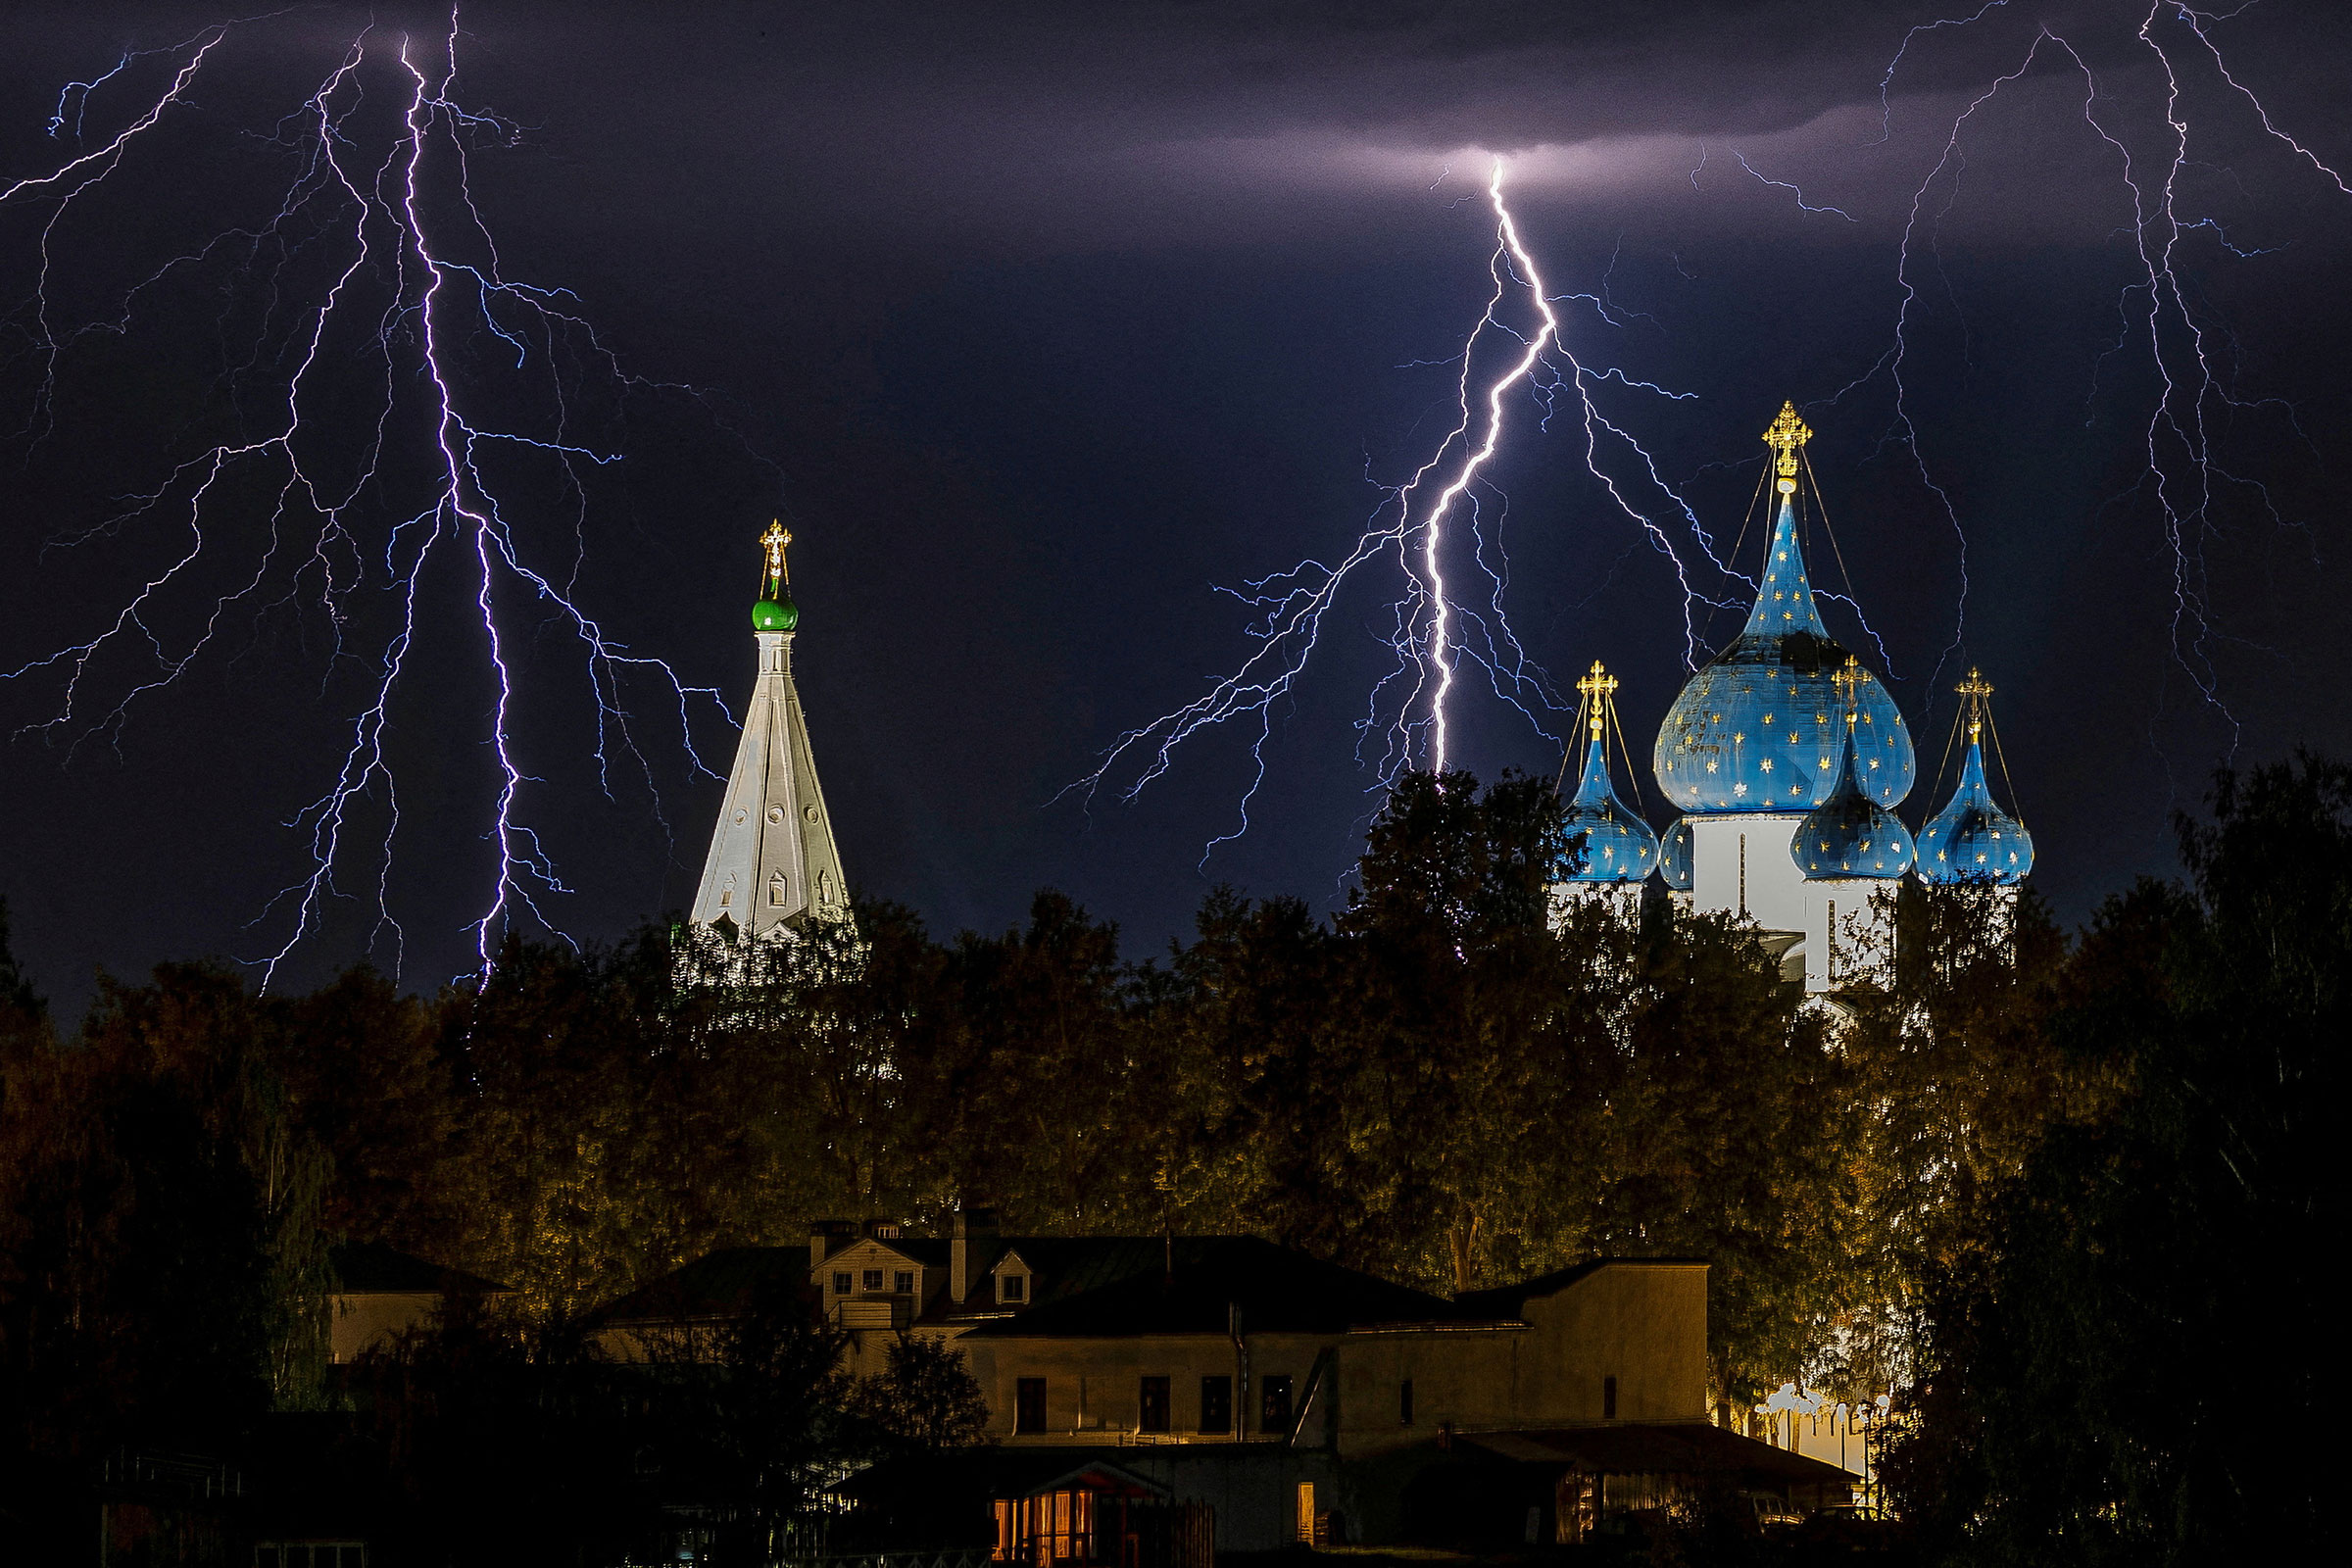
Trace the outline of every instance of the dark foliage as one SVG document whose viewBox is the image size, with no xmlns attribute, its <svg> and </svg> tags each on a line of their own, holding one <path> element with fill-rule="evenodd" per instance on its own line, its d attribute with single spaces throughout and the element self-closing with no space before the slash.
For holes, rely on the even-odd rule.
<svg viewBox="0 0 2352 1568">
<path fill-rule="evenodd" d="M 1546 891 L 1570 846 L 1543 780 L 1406 779 L 1372 828 L 1348 908 L 1327 922 L 1299 902 L 1212 894 L 1194 939 L 1155 963 L 1123 962 L 1115 929 L 1050 892 L 1016 930 L 942 943 L 891 905 L 760 949 L 702 931 L 651 931 L 605 953 L 510 943 L 487 979 L 420 1000 L 362 968 L 308 997 L 263 998 L 219 967 L 165 965 L 143 987 L 110 983 L 82 1028 L 63 1040 L 0 944 L 0 1525 L 32 1542 L 119 1445 L 261 1453 L 291 1419 L 330 1423 L 356 1497 L 415 1560 L 597 1560 L 658 1541 L 689 1506 L 717 1550 L 749 1556 L 793 1537 L 831 1466 L 972 1441 L 980 1396 L 955 1354 L 910 1340 L 862 1387 L 837 1376 L 838 1346 L 798 1300 L 765 1300 L 722 1336 L 610 1360 L 585 1314 L 627 1289 L 720 1247 L 800 1247 L 819 1214 L 938 1225 L 960 1199 L 994 1202 L 1013 1232 L 1248 1232 L 1441 1292 L 1494 1285 L 1608 1252 L 1708 1257 L 1713 1396 L 1727 1420 L 1784 1381 L 1848 1399 L 1908 1389 L 1889 1477 L 1928 1550 L 1988 1561 L 2211 1561 L 2249 1542 L 2309 1542 L 2324 1451 L 2278 1436 L 2319 1416 L 2321 1257 L 2344 1220 L 2316 1143 L 2338 1110 L 2352 930 L 2352 780 L 2310 760 L 2222 780 L 2210 823 L 2182 825 L 2189 888 L 2145 884 L 2111 901 L 2077 941 L 1990 889 L 1904 889 L 1897 962 L 1847 987 L 1835 1013 L 1805 1006 L 1751 925 L 1651 904 L 1634 922 Z M 322 1365 L 326 1245 L 343 1238 L 384 1242 L 513 1286 L 494 1316 L 467 1309 L 346 1379 Z"/>
<path fill-rule="evenodd" d="M 2049 1023 L 2053 1036 L 2076 1061 L 2123 1072 L 2123 1094 L 2107 1115 L 2058 1126 L 1976 1214 L 1978 1245 L 1951 1257 L 1935 1283 L 1924 1379 L 1911 1398 L 1914 1427 L 1888 1466 L 1899 1494 L 1947 1554 L 1982 1562 L 2169 1563 L 2317 1560 L 2335 1530 L 2319 1512 L 2343 1446 L 2324 1438 L 2328 1254 L 2345 1230 L 2340 1185 L 2328 1154 L 2342 1112 L 2343 1043 L 2352 1037 L 2352 769 L 2309 759 L 2218 779 L 2211 824 L 2181 823 L 2192 890 L 2145 884 L 2109 902 L 2086 936 Z"/>
</svg>

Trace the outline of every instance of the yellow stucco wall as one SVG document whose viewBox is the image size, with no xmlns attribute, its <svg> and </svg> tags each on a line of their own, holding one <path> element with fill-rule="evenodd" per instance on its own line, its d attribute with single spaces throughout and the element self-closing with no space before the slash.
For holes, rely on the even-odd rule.
<svg viewBox="0 0 2352 1568">
<path fill-rule="evenodd" d="M 436 1293 L 397 1293 L 373 1292 L 330 1295 L 330 1358 L 337 1363 L 350 1363 L 368 1348 L 386 1345 L 406 1330 L 424 1327 L 430 1322 L 442 1299 Z"/>
<path fill-rule="evenodd" d="M 1170 1382 L 1169 1441 L 1235 1441 L 1199 1435 L 1201 1376 L 1231 1376 L 1242 1438 L 1273 1437 L 1258 1431 L 1260 1379 L 1271 1373 L 1291 1376 L 1295 1415 L 1305 1407 L 1319 1355 L 1333 1358 L 1302 1439 L 1312 1445 L 1331 1432 L 1344 1454 L 1366 1454 L 1426 1441 L 1443 1426 L 1469 1431 L 1597 1423 L 1603 1419 L 1605 1378 L 1617 1379 L 1616 1420 L 1648 1422 L 1705 1419 L 1705 1265 L 1634 1263 L 1608 1264 L 1547 1295 L 1528 1298 L 1523 1324 L 1368 1328 L 1337 1336 L 1249 1334 L 1244 1353 L 1224 1335 L 1048 1339 L 989 1334 L 957 1342 L 992 1407 L 991 1432 L 1003 1441 L 1048 1443 L 1135 1441 L 1143 1377 L 1165 1376 Z M 1014 1434 L 1016 1381 L 1026 1376 L 1047 1380 L 1047 1420 L 1042 1435 Z M 1402 1386 L 1413 1384 L 1412 1421 L 1403 1419 Z"/>
</svg>

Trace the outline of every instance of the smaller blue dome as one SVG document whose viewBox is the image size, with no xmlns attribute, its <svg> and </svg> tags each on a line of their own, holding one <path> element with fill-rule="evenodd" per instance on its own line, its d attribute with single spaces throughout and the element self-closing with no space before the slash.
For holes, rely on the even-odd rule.
<svg viewBox="0 0 2352 1568">
<path fill-rule="evenodd" d="M 1690 818 L 1677 819 L 1662 841 L 1660 868 L 1663 881 L 1670 890 L 1689 893 L 1693 887 L 1693 831 Z"/>
<path fill-rule="evenodd" d="M 2001 810 L 1990 795 L 1982 764 L 1981 742 L 1971 740 L 1959 784 L 1944 808 L 1926 824 L 1919 837 L 1919 870 L 1924 879 L 1940 885 L 1982 880 L 2012 886 L 2031 870 L 2034 855 L 2033 838 L 2020 821 Z"/>
<path fill-rule="evenodd" d="M 1892 812 L 1872 800 L 1856 774 L 1854 747 L 1849 737 L 1842 750 L 1838 783 L 1828 799 L 1804 817 L 1790 843 L 1791 857 L 1808 881 L 1852 878 L 1898 879 L 1914 862 L 1916 852 L 1910 833 Z"/>
<path fill-rule="evenodd" d="M 1610 781 L 1603 741 L 1597 736 L 1591 740 L 1581 785 L 1565 810 L 1568 834 L 1583 836 L 1581 868 L 1567 874 L 1566 881 L 1586 883 L 1617 883 L 1641 881 L 1658 863 L 1659 841 L 1646 822 L 1618 801 Z"/>
</svg>

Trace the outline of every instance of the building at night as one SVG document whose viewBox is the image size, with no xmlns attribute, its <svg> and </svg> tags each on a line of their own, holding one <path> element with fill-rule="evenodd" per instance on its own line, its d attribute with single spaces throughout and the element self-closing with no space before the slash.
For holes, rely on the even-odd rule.
<svg viewBox="0 0 2352 1568">
<path fill-rule="evenodd" d="M 1614 716 L 1599 665 L 1581 686 L 1591 734 L 1584 779 L 1569 808 L 1571 828 L 1587 834 L 1584 862 L 1559 885 L 1562 896 L 1612 889 L 1623 899 L 1646 880 L 1651 862 L 1681 908 L 1752 917 L 1788 977 L 1819 994 L 1883 960 L 1891 936 L 1879 896 L 1912 872 L 1929 881 L 2014 887 L 2032 866 L 2032 837 L 1992 798 L 1981 755 L 1992 687 L 1974 669 L 1958 688 L 1969 739 L 1960 781 L 1917 842 L 1896 812 L 1917 782 L 1916 751 L 1900 709 L 1859 658 L 1831 638 L 1821 617 L 1801 539 L 1813 478 L 1802 452 L 1812 433 L 1788 403 L 1762 439 L 1772 448 L 1772 529 L 1751 612 L 1734 641 L 1686 682 L 1658 730 L 1652 753 L 1653 773 L 1667 807 L 1679 813 L 1650 863 L 1621 846 L 1641 823 L 1609 784 L 1601 718 Z"/>
<path fill-rule="evenodd" d="M 776 521 L 760 540 L 764 558 L 761 590 L 751 616 L 759 663 L 735 759 L 690 914 L 692 922 L 767 940 L 811 920 L 848 917 L 846 883 L 817 776 L 802 705 L 793 680 L 791 659 L 799 619 L 784 556 L 792 536 Z"/>
<path fill-rule="evenodd" d="M 760 1293 L 788 1292 L 846 1333 L 845 1370 L 878 1374 L 901 1335 L 952 1342 L 988 1403 L 987 1446 L 951 1462 L 921 1461 L 860 1477 L 849 1493 L 885 1508 L 906 1497 L 955 1494 L 949 1515 L 979 1520 L 993 1506 L 1006 1529 L 1092 1517 L 1112 1498 L 1208 1507 L 1220 1550 L 1271 1549 L 1301 1540 L 1396 1541 L 1470 1528 L 1534 1543 L 1582 1540 L 1604 1513 L 1635 1505 L 1631 1465 L 1650 1491 L 1722 1484 L 1750 1489 L 1780 1507 L 1847 1500 L 1851 1475 L 1710 1424 L 1707 1407 L 1706 1263 L 1683 1258 L 1604 1258 L 1503 1288 L 1440 1298 L 1250 1237 L 1033 1237 L 1001 1235 L 990 1209 L 964 1208 L 947 1238 L 909 1236 L 898 1225 L 818 1222 L 807 1248 L 728 1249 L 648 1284 L 596 1313 L 602 1345 L 624 1361 L 691 1343 L 745 1311 Z"/>
</svg>

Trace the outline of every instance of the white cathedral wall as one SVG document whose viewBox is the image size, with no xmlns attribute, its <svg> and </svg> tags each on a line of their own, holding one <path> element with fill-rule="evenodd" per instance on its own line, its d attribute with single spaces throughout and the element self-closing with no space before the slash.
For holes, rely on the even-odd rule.
<svg viewBox="0 0 2352 1568">
<path fill-rule="evenodd" d="M 1808 881 L 1789 853 L 1801 814 L 1740 813 L 1691 817 L 1693 885 L 1685 907 L 1693 913 L 1723 912 L 1750 915 L 1763 930 L 1799 933 L 1807 992 L 1818 993 L 1852 980 L 1862 970 L 1882 964 L 1890 956 L 1891 929 L 1886 916 L 1875 909 L 1872 897 L 1891 884 L 1868 878 Z"/>
<path fill-rule="evenodd" d="M 1804 879 L 1788 850 L 1802 814 L 1738 813 L 1692 817 L 1692 911 L 1700 913 L 1723 912 L 1752 915 L 1765 930 L 1806 932 Z"/>
<path fill-rule="evenodd" d="M 1857 980 L 1890 960 L 1892 940 L 1891 911 L 1879 907 L 1875 897 L 1895 885 L 1886 879 L 1852 878 L 1806 882 L 1805 958 L 1807 991 L 1817 993 Z"/>
<path fill-rule="evenodd" d="M 1626 882 L 1592 882 L 1564 880 L 1550 884 L 1548 889 L 1552 911 L 1552 928 L 1556 932 L 1564 921 L 1566 911 L 1577 903 L 1599 903 L 1618 920 L 1629 922 L 1639 920 L 1643 891 L 1648 882 L 1644 879 Z"/>
</svg>

